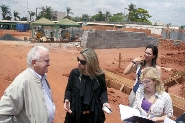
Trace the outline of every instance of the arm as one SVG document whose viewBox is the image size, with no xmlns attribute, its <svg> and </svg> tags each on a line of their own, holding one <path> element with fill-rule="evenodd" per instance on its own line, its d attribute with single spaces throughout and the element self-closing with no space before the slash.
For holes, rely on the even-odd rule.
<svg viewBox="0 0 185 123">
<path fill-rule="evenodd" d="M 101 90 L 100 91 L 101 97 L 100 97 L 103 105 L 104 103 L 108 102 L 108 99 L 107 88 L 105 80 L 105 74 L 103 74 L 98 77 L 98 82 L 99 80 Z"/>
<path fill-rule="evenodd" d="M 149 119 L 152 120 L 156 122 L 164 122 L 164 121 L 167 116 L 164 116 L 160 117 L 154 117 Z"/>
<path fill-rule="evenodd" d="M 23 88 L 20 84 L 14 83 L 12 83 L 5 91 L 3 96 L 1 97 L 0 104 L 0 118 L 1 116 L 0 121 L 3 120 L 1 119 L 6 120 L 10 116 L 18 115 L 19 113 L 23 108 L 24 99 L 23 94 L 24 96 L 23 92 Z"/>
<path fill-rule="evenodd" d="M 157 65 L 156 67 L 157 69 L 158 75 L 159 73 L 160 78 L 162 78 L 162 72 L 161 67 Z"/>
<path fill-rule="evenodd" d="M 71 114 L 72 112 L 70 108 L 70 104 L 72 93 L 73 79 L 72 75 L 73 77 L 73 73 L 72 70 L 69 76 L 68 81 L 65 92 L 64 99 L 64 108 L 67 112 Z"/>
<path fill-rule="evenodd" d="M 137 65 L 142 62 L 142 58 L 140 57 L 136 57 L 138 58 L 133 59 L 124 70 L 124 74 L 126 75 L 129 74 L 137 69 Z"/>
<path fill-rule="evenodd" d="M 140 99 L 142 96 L 141 97 L 141 92 L 143 88 L 138 88 L 138 89 L 135 95 L 135 99 L 133 103 L 132 107 L 139 110 L 138 108 L 139 106 L 138 107 L 140 100 Z M 143 96 L 144 96 L 144 95 L 143 94 Z"/>
<path fill-rule="evenodd" d="M 171 117 L 173 114 L 173 109 L 172 102 L 171 98 L 169 94 L 166 94 L 164 97 L 165 104 L 164 107 L 164 115 L 160 117 L 156 117 L 150 118 L 153 120 L 159 122 L 164 122 L 165 118 L 167 117 Z"/>
<path fill-rule="evenodd" d="M 66 99 L 70 101 L 71 101 L 72 92 L 73 80 L 73 71 L 71 71 L 69 76 L 67 85 L 65 90 L 64 101 L 64 103 Z"/>
<path fill-rule="evenodd" d="M 105 74 L 103 74 L 99 77 L 101 78 L 97 81 L 101 81 L 102 84 L 100 84 L 101 88 L 100 86 L 101 90 L 100 91 L 101 95 L 101 99 L 103 106 L 107 106 L 110 110 L 111 109 L 110 104 L 109 106 L 108 99 L 107 88 L 105 80 Z"/>
</svg>

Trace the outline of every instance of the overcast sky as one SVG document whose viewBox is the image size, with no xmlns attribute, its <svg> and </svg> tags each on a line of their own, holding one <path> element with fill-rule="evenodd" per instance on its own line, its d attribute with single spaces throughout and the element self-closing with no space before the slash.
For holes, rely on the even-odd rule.
<svg viewBox="0 0 185 123">
<path fill-rule="evenodd" d="M 0 0 L 0 5 L 4 4 L 5 5 L 10 7 L 12 12 L 12 16 L 14 10 L 20 13 L 20 17 L 26 17 L 27 15 L 27 10 L 30 11 L 36 11 L 36 7 L 46 7 L 46 6 L 50 7 L 56 11 L 62 12 L 66 12 L 66 7 L 71 7 L 72 11 L 74 14 L 72 15 L 73 17 L 78 16 L 82 16 L 82 14 L 87 14 L 91 16 L 97 14 L 99 10 L 104 11 L 102 12 L 108 11 L 112 13 L 110 14 L 115 14 L 121 12 L 126 14 L 129 12 L 124 8 L 128 8 L 128 7 L 131 3 L 135 4 L 137 8 L 142 8 L 148 10 L 149 13 L 152 17 L 150 19 L 151 22 L 158 22 L 166 24 L 171 23 L 174 25 L 185 25 L 185 0 Z M 2 15 L 0 15 L 0 19 L 2 19 Z M 40 11 L 39 8 L 38 11 Z"/>
</svg>

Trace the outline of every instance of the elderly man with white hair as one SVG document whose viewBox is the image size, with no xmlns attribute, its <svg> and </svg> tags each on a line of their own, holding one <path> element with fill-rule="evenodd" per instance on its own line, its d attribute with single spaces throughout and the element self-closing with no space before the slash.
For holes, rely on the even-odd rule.
<svg viewBox="0 0 185 123">
<path fill-rule="evenodd" d="M 34 46 L 29 52 L 27 58 L 27 62 L 28 68 L 18 75 L 14 80 L 7 88 L 4 93 L 5 94 L 1 97 L 0 104 L 0 122 L 7 123 L 12 123 L 16 122 L 21 123 L 52 123 L 54 119 L 55 111 L 55 106 L 52 99 L 50 87 L 46 77 L 46 73 L 48 72 L 48 66 L 50 66 L 50 62 L 49 53 L 48 49 L 42 46 Z"/>
</svg>

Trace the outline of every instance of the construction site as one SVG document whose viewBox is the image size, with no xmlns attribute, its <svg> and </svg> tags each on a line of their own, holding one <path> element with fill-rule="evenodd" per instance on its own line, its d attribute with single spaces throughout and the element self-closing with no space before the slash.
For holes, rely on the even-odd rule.
<svg viewBox="0 0 185 123">
<path fill-rule="evenodd" d="M 23 32 L 19 32 L 11 30 L 0 30 L 0 46 L 1 50 L 0 59 L 1 57 L 0 78 L 0 96 L 2 96 L 4 91 L 6 88 L 20 72 L 27 68 L 26 61 L 26 57 L 29 50 L 36 45 L 42 45 L 50 49 L 51 66 L 49 67 L 48 78 L 52 91 L 54 102 L 56 106 L 56 111 L 54 123 L 64 123 L 65 111 L 63 108 L 63 103 L 64 93 L 70 71 L 77 66 L 76 57 L 82 49 L 86 47 L 95 49 L 98 56 L 101 68 L 104 70 L 106 77 L 106 81 L 108 89 L 109 102 L 113 110 L 113 114 L 106 114 L 106 119 L 105 123 L 122 123 L 120 116 L 118 104 L 128 105 L 128 96 L 132 89 L 135 79 L 135 72 L 128 75 L 123 75 L 124 70 L 131 60 L 144 54 L 145 46 L 152 44 L 158 46 L 159 53 L 157 63 L 162 69 L 162 79 L 164 83 L 165 89 L 171 96 L 173 103 L 174 116 L 173 119 L 181 115 L 185 112 L 185 49 L 185 42 L 178 40 L 174 40 L 169 37 L 162 38 L 162 35 L 153 34 L 149 29 L 123 28 L 117 28 L 114 26 L 85 26 L 75 32 L 79 35 L 75 39 L 68 42 L 63 42 L 57 39 L 49 42 L 38 42 L 30 40 L 32 33 L 31 31 Z"/>
</svg>

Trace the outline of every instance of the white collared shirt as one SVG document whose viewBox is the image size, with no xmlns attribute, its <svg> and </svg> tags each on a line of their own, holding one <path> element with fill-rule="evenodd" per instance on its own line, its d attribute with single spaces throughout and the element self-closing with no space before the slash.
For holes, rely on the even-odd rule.
<svg viewBox="0 0 185 123">
<path fill-rule="evenodd" d="M 173 111 L 172 100 L 170 96 L 167 92 L 164 92 L 160 93 L 156 92 L 155 95 L 157 98 L 157 99 L 153 105 L 152 105 L 149 115 L 149 117 L 160 117 L 164 115 L 169 116 L 167 117 L 171 117 L 173 115 Z M 141 115 L 143 116 L 147 116 L 147 115 L 146 111 L 143 110 L 141 106 L 144 96 L 144 86 L 140 86 L 137 91 L 136 94 L 135 101 L 133 105 L 133 108 L 135 108 L 139 110 Z"/>
<path fill-rule="evenodd" d="M 42 90 L 44 94 L 46 104 L 47 108 L 47 110 L 49 118 L 49 122 L 52 123 L 54 118 L 55 112 L 55 106 L 52 100 L 51 91 L 46 81 L 46 76 L 44 76 L 46 75 L 42 76 L 37 73 L 32 69 L 30 69 L 34 74 L 35 72 L 35 75 L 41 79 L 42 85 Z"/>
</svg>

